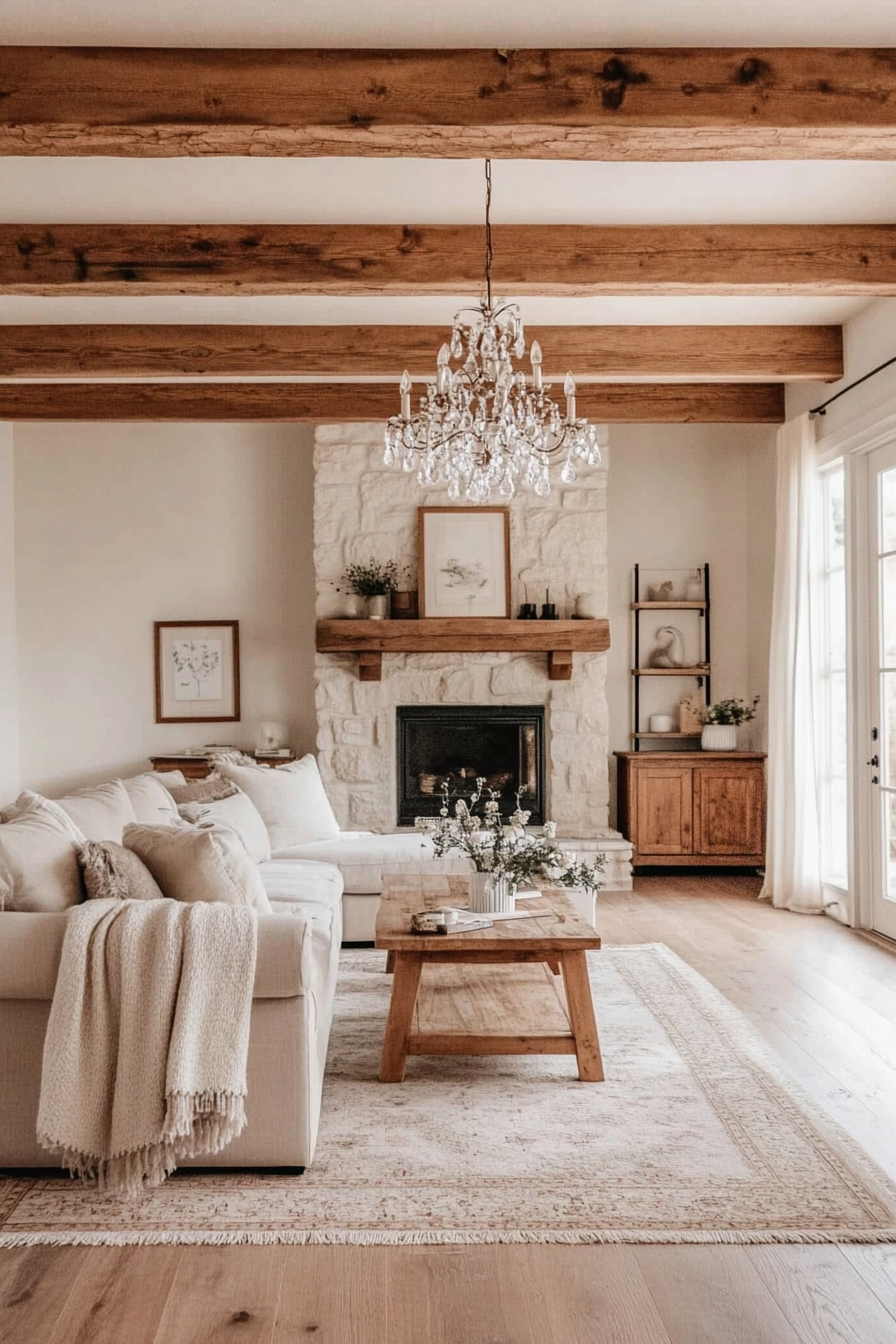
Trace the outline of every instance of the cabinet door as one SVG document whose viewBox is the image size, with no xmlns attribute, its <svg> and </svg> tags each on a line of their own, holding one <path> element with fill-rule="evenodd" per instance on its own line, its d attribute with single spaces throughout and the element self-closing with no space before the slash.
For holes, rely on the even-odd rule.
<svg viewBox="0 0 896 1344">
<path fill-rule="evenodd" d="M 761 762 L 734 762 L 709 767 L 695 767 L 693 774 L 694 786 L 694 854 L 724 856 L 742 855 L 759 859 L 763 852 L 764 792 L 764 774 Z"/>
<path fill-rule="evenodd" d="M 690 767 L 642 766 L 635 767 L 635 833 L 632 838 L 637 852 L 644 855 L 681 855 L 691 853 L 692 813 L 692 772 Z"/>
</svg>

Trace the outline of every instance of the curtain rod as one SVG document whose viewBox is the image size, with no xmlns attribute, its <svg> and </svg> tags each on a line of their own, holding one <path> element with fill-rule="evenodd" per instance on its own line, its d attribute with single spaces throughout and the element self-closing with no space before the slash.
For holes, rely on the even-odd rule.
<svg viewBox="0 0 896 1344">
<path fill-rule="evenodd" d="M 896 363 L 896 356 L 894 356 L 859 378 L 818 406 L 810 410 L 810 415 L 825 415 L 827 407 L 838 399 L 886 368 Z"/>
</svg>

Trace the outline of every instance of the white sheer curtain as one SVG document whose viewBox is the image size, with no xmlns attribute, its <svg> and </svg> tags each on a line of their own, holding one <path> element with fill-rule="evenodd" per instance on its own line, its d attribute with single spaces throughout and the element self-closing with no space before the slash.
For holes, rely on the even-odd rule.
<svg viewBox="0 0 896 1344">
<path fill-rule="evenodd" d="M 814 499 L 817 487 L 814 425 L 807 412 L 783 425 L 777 434 L 777 491 L 776 546 L 768 698 L 769 752 L 766 876 L 761 894 L 776 906 L 807 913 L 822 913 L 825 904 L 820 873 L 820 836 L 815 744 L 815 685 L 810 615 L 815 556 Z"/>
</svg>

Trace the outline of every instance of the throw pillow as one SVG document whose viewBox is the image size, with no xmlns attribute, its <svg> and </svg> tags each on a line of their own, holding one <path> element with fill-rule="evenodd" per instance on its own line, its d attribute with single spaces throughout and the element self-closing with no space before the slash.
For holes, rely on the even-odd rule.
<svg viewBox="0 0 896 1344">
<path fill-rule="evenodd" d="M 309 754 L 298 761 L 274 768 L 256 765 L 239 765 L 224 761 L 218 765 L 219 774 L 237 785 L 253 802 L 267 827 L 273 852 L 300 844 L 335 838 L 341 832 L 324 789 L 315 758 Z"/>
<path fill-rule="evenodd" d="M 124 829 L 123 844 L 144 862 L 165 896 L 185 902 L 218 901 L 235 905 L 254 906 L 259 913 L 271 913 L 272 909 L 258 872 L 242 841 L 233 831 L 223 828 L 200 829 L 185 825 L 161 826 L 130 825 Z"/>
<path fill-rule="evenodd" d="M 210 824 L 229 828 L 240 836 L 250 856 L 256 864 L 266 862 L 271 859 L 271 843 L 264 821 L 249 797 L 235 786 L 227 783 L 226 787 L 232 791 L 227 796 L 206 802 L 184 802 L 179 804 L 178 811 L 182 819 L 199 826 Z"/>
<path fill-rule="evenodd" d="M 120 844 L 124 826 L 136 822 L 137 817 L 130 798 L 120 778 L 93 787 L 81 789 L 55 800 L 74 822 L 80 831 L 91 841 L 113 841 Z"/>
<path fill-rule="evenodd" d="M 89 840 L 78 852 L 78 861 L 88 899 L 146 900 L 163 899 L 163 894 L 148 868 L 135 853 L 114 842 L 97 842 Z"/>
<path fill-rule="evenodd" d="M 237 786 L 214 771 L 204 779 L 187 781 L 181 786 L 169 788 L 169 792 L 177 805 L 210 802 L 229 797 L 237 791 Z"/>
<path fill-rule="evenodd" d="M 65 811 L 54 803 L 30 791 L 24 791 L 11 807 L 4 809 L 0 826 L 0 908 L 14 911 L 55 912 L 64 910 L 84 899 L 77 861 L 77 852 L 86 839 Z"/>
<path fill-rule="evenodd" d="M 136 816 L 137 823 L 150 825 L 174 822 L 178 819 L 177 808 L 167 786 L 163 786 L 160 775 L 148 772 L 143 774 L 123 780 L 123 785 L 129 796 Z M 171 772 L 171 785 L 186 783 L 181 772 Z"/>
</svg>

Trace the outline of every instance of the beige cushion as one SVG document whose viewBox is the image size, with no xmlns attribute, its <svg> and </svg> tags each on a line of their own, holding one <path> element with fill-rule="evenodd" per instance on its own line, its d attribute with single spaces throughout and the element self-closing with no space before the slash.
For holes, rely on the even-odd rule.
<svg viewBox="0 0 896 1344">
<path fill-rule="evenodd" d="M 233 791 L 226 797 L 206 802 L 186 802 L 179 805 L 178 810 L 181 818 L 193 824 L 211 823 L 218 827 L 228 827 L 240 836 L 249 854 L 255 863 L 263 863 L 271 859 L 271 847 L 269 835 L 263 819 L 249 797 L 235 786 L 227 782 L 227 787 Z"/>
<path fill-rule="evenodd" d="M 137 818 L 132 802 L 120 778 L 89 788 L 85 788 L 55 800 L 71 818 L 80 831 L 91 841 L 113 841 L 120 844 L 124 826 L 136 822 Z"/>
<path fill-rule="evenodd" d="M 339 826 L 326 795 L 315 758 L 309 754 L 299 760 L 271 769 L 265 766 L 236 764 L 225 760 L 218 765 L 219 774 L 234 783 L 249 796 L 263 819 L 274 851 L 290 846 L 333 838 L 339 834 Z"/>
<path fill-rule="evenodd" d="M 231 830 L 215 827 L 206 829 L 180 824 L 172 826 L 154 826 L 132 825 L 125 828 L 123 844 L 144 862 L 165 896 L 182 901 L 219 901 L 232 904 L 253 906 L 261 913 L 271 913 L 271 906 L 255 865 L 240 838 Z"/>
<path fill-rule="evenodd" d="M 274 859 L 294 860 L 298 859 L 313 860 L 338 866 L 344 878 L 345 892 L 352 894 L 377 894 L 382 892 L 385 874 L 424 874 L 469 873 L 471 861 L 462 854 L 452 854 L 439 859 L 435 859 L 432 840 L 422 833 L 410 831 L 383 835 L 360 832 L 341 832 L 336 839 L 283 848 L 272 853 Z"/>
<path fill-rule="evenodd" d="M 54 803 L 30 791 L 24 791 L 13 806 L 4 810 L 0 833 L 0 908 L 7 910 L 45 912 L 62 911 L 84 899 L 77 861 L 77 852 L 86 839 L 66 812 Z"/>
<path fill-rule="evenodd" d="M 214 771 L 203 779 L 185 781 L 183 786 L 173 786 L 168 789 L 177 805 L 199 802 L 209 802 L 228 797 L 236 792 L 237 786 Z"/>
<path fill-rule="evenodd" d="M 163 894 L 148 868 L 135 853 L 114 842 L 97 842 L 88 840 L 78 853 L 78 860 L 86 893 L 88 899 L 146 900 L 163 899 Z"/>
<path fill-rule="evenodd" d="M 160 781 L 162 776 L 148 772 L 122 781 L 131 801 L 138 823 L 148 825 L 175 823 L 178 819 L 177 809 L 173 799 L 167 788 Z M 173 786 L 175 775 L 181 784 L 185 782 L 181 772 L 170 772 Z"/>
</svg>

